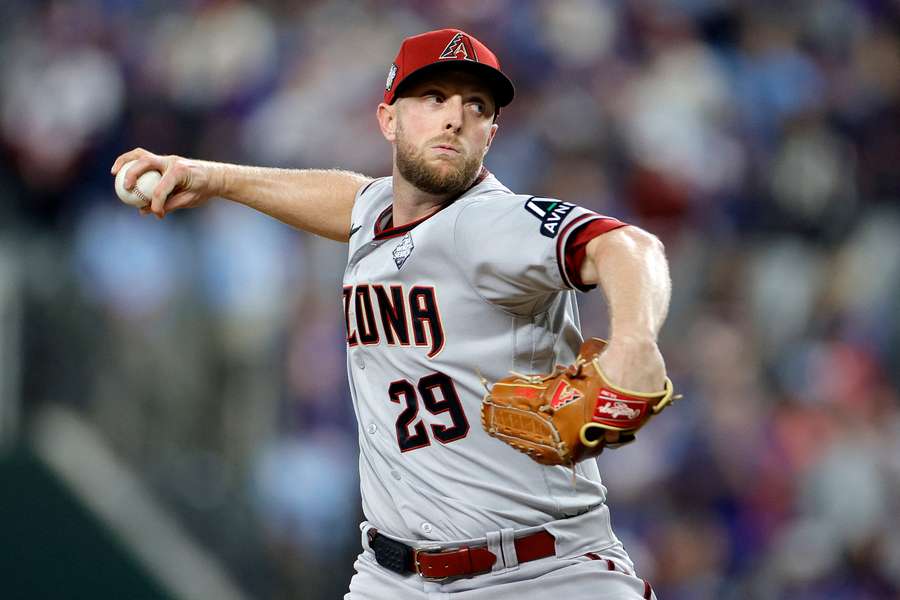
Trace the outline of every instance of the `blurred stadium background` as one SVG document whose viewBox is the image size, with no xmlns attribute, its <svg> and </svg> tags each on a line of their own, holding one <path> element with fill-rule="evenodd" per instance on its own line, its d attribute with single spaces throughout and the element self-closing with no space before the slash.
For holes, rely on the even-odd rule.
<svg viewBox="0 0 900 600">
<path fill-rule="evenodd" d="M 205 159 L 289 167 L 343 167 L 378 176 L 390 173 L 390 155 L 373 118 L 388 67 L 402 37 L 445 25 L 467 29 L 494 48 L 517 86 L 517 100 L 504 114 L 487 166 L 515 191 L 560 197 L 644 226 L 665 241 L 676 285 L 662 349 L 686 399 L 629 448 L 600 457 L 615 526 L 641 571 L 664 599 L 900 599 L 900 5 L 896 0 L 744 1 L 712 0 L 459 0 L 448 2 L 43 1 L 5 0 L 0 23 L 0 316 L 0 598 L 341 598 L 359 548 L 355 425 L 345 379 L 339 282 L 346 250 L 224 201 L 159 221 L 141 217 L 115 200 L 108 170 L 116 154 L 136 146 Z M 582 297 L 585 332 L 603 335 L 606 326 L 599 293 Z"/>
</svg>

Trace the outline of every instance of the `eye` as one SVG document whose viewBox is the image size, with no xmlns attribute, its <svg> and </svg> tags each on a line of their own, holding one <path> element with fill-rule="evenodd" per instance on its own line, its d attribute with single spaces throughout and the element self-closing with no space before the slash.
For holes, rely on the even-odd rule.
<svg viewBox="0 0 900 600">
<path fill-rule="evenodd" d="M 429 91 L 424 94 L 423 95 L 427 103 L 431 103 L 438 104 L 443 103 L 445 98 L 440 92 L 434 91 Z"/>
<path fill-rule="evenodd" d="M 480 115 L 484 115 L 486 111 L 486 106 L 484 102 L 478 101 L 473 101 L 468 104 Z"/>
</svg>

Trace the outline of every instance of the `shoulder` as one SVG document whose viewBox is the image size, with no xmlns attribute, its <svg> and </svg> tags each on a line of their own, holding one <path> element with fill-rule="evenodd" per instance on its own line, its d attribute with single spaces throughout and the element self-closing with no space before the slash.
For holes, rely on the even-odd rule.
<svg viewBox="0 0 900 600">
<path fill-rule="evenodd" d="M 495 192 L 489 192 L 459 199 L 455 203 L 460 211 L 474 212 L 489 211 L 508 211 L 516 207 L 522 206 L 528 197 L 509 193 Z"/>
<path fill-rule="evenodd" d="M 556 237 L 560 226 L 586 214 L 594 214 L 572 203 L 554 198 L 523 194 L 517 194 L 507 191 L 490 190 L 484 193 L 460 198 L 457 222 L 464 226 L 468 222 L 480 222 L 501 220 L 509 228 L 534 228 L 535 232 L 549 238 Z"/>
<path fill-rule="evenodd" d="M 474 213 L 495 212 L 493 213 L 507 212 L 520 205 L 526 200 L 529 196 L 514 193 L 496 179 L 495 175 L 490 174 L 453 202 L 458 213 Z"/>
<path fill-rule="evenodd" d="M 392 178 L 388 176 L 386 177 L 376 178 L 361 186 L 356 197 L 356 201 L 359 202 L 379 197 L 385 193 L 389 193 L 392 189 Z"/>
<path fill-rule="evenodd" d="M 352 226 L 368 226 L 375 222 L 379 215 L 391 204 L 393 197 L 391 177 L 380 177 L 372 180 L 361 186 L 356 195 L 351 215 Z"/>
</svg>

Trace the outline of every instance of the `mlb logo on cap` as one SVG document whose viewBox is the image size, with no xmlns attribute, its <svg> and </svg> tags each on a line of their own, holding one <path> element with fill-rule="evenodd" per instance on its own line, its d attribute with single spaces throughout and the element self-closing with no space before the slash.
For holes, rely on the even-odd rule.
<svg viewBox="0 0 900 600">
<path fill-rule="evenodd" d="M 384 103 L 391 104 L 396 98 L 397 92 L 405 81 L 413 75 L 418 75 L 442 68 L 442 65 L 452 65 L 470 70 L 484 79 L 485 83 L 491 88 L 498 107 L 506 106 L 513 100 L 514 88 L 508 77 L 501 71 L 499 61 L 494 53 L 484 44 L 472 36 L 458 29 L 443 29 L 428 32 L 405 39 L 389 71 L 385 86 Z"/>
</svg>

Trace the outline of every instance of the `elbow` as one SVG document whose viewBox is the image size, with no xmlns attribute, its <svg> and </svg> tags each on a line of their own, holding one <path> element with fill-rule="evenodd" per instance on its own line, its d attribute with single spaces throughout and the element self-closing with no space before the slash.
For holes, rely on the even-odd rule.
<svg viewBox="0 0 900 600">
<path fill-rule="evenodd" d="M 647 232 L 644 233 L 651 239 L 649 243 L 653 249 L 655 251 L 664 256 L 666 250 L 664 245 L 660 238 L 654 234 Z"/>
<path fill-rule="evenodd" d="M 633 225 L 629 225 L 620 229 L 627 242 L 634 248 L 643 252 L 657 253 L 661 255 L 665 255 L 665 247 L 662 241 L 655 235 L 645 230 Z"/>
<path fill-rule="evenodd" d="M 593 260 L 593 264 L 598 266 L 620 263 L 624 260 L 650 261 L 665 260 L 665 249 L 661 240 L 655 235 L 634 225 L 628 225 L 596 237 L 589 244 L 586 251 Z"/>
</svg>

